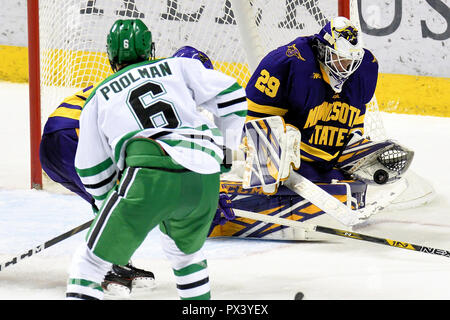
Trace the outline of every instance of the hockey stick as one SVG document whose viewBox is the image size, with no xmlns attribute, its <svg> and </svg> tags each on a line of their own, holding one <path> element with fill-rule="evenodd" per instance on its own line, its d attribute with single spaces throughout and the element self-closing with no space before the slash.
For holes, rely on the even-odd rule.
<svg viewBox="0 0 450 320">
<path fill-rule="evenodd" d="M 9 261 L 0 264 L 0 271 L 9 266 L 13 265 L 26 258 L 34 255 L 41 252 L 46 249 L 72 236 L 88 228 L 92 224 L 93 220 L 91 220 L 58 236 L 50 240 L 49 240 L 42 244 L 32 248 L 28 250 L 23 253 L 16 256 Z"/>
<path fill-rule="evenodd" d="M 426 253 L 438 255 L 446 257 L 450 257 L 450 251 L 446 250 L 433 248 L 415 244 L 367 235 L 349 231 L 332 228 L 323 226 L 306 224 L 298 221 L 261 214 L 233 208 L 235 215 L 241 217 L 259 221 L 281 225 L 289 227 L 304 229 L 307 232 L 316 232 L 329 234 L 338 236 L 348 238 L 371 242 L 384 245 Z"/>
<path fill-rule="evenodd" d="M 357 224 L 368 218 L 386 207 L 400 195 L 407 187 L 407 181 L 403 179 L 395 183 L 394 187 L 389 190 L 383 197 L 367 204 L 362 209 L 353 210 L 328 193 L 317 185 L 296 172 L 291 170 L 289 178 L 283 183 L 286 187 L 308 200 L 313 204 L 342 223 L 349 226 Z"/>
</svg>

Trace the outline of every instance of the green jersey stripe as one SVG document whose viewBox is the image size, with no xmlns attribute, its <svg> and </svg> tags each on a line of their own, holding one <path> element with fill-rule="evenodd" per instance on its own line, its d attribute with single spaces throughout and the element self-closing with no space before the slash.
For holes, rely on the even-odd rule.
<svg viewBox="0 0 450 320">
<path fill-rule="evenodd" d="M 72 278 L 68 280 L 68 284 L 73 285 L 77 285 L 85 287 L 88 287 L 92 289 L 98 290 L 103 292 L 103 290 L 102 286 L 98 283 L 91 281 L 83 279 L 74 279 Z"/>
<path fill-rule="evenodd" d="M 207 268 L 207 262 L 208 261 L 204 260 L 198 263 L 192 264 L 181 269 L 175 270 L 176 269 L 173 270 L 175 275 L 179 277 L 189 275 L 199 271 L 203 270 Z"/>
<path fill-rule="evenodd" d="M 115 147 L 115 149 L 114 151 L 116 163 L 118 162 L 121 154 L 121 150 L 125 142 L 126 142 L 131 138 L 138 133 L 142 131 L 143 130 L 137 130 L 128 133 L 122 136 L 122 137 L 118 142 Z"/>
<path fill-rule="evenodd" d="M 182 300 L 209 300 L 211 299 L 211 295 L 209 290 L 207 293 L 194 297 L 185 298 L 181 297 L 179 298 Z"/>
<path fill-rule="evenodd" d="M 91 196 L 96 200 L 101 201 L 105 199 L 106 199 L 107 195 L 108 195 L 110 190 L 107 191 L 107 192 L 103 194 L 98 196 L 94 195 Z"/>
<path fill-rule="evenodd" d="M 107 158 L 106 160 L 90 168 L 82 169 L 76 168 L 76 170 L 80 177 L 88 177 L 96 175 L 106 170 L 112 166 L 113 162 L 111 158 Z"/>
<path fill-rule="evenodd" d="M 246 117 L 247 115 L 247 110 L 244 110 L 240 111 L 234 112 L 224 115 L 221 116 L 223 117 L 227 117 L 233 115 L 235 115 L 241 117 Z"/>
<path fill-rule="evenodd" d="M 219 96 L 231 93 L 242 88 L 236 81 L 233 85 L 223 91 L 218 94 L 218 96 Z"/>
</svg>

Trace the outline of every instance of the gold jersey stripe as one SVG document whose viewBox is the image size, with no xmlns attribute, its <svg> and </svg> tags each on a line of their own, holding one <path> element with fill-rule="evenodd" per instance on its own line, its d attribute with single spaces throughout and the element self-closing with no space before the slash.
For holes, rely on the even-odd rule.
<svg viewBox="0 0 450 320">
<path fill-rule="evenodd" d="M 251 111 L 276 116 L 283 116 L 287 113 L 287 109 L 280 108 L 271 106 L 263 105 L 258 104 L 248 99 L 247 98 L 248 106 L 248 110 Z"/>
<path fill-rule="evenodd" d="M 327 161 L 330 161 L 336 157 L 339 153 L 339 151 L 338 151 L 333 155 L 326 152 L 322 150 L 318 149 L 306 144 L 307 143 L 302 143 L 300 147 L 300 149 L 309 154 Z"/>
<path fill-rule="evenodd" d="M 72 109 L 64 107 L 60 107 L 56 109 L 49 117 L 61 117 L 68 118 L 76 120 L 80 120 L 81 110 L 77 109 Z"/>
</svg>

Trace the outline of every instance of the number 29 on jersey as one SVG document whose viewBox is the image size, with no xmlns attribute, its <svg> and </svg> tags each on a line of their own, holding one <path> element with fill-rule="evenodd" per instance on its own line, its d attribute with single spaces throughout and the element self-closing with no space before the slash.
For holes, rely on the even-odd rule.
<svg viewBox="0 0 450 320">
<path fill-rule="evenodd" d="M 272 98 L 274 98 L 276 95 L 280 85 L 280 83 L 279 79 L 273 76 L 271 76 L 269 72 L 265 69 L 262 69 L 260 75 L 255 83 L 255 87 L 260 91 L 264 93 L 268 96 Z"/>
</svg>

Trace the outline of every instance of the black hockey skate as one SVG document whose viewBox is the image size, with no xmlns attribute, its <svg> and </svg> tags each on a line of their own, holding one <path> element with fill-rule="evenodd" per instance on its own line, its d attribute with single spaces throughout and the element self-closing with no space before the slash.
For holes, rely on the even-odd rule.
<svg viewBox="0 0 450 320">
<path fill-rule="evenodd" d="M 117 266 L 113 264 L 113 269 L 107 273 L 102 284 L 104 290 L 105 298 L 111 297 L 112 298 L 127 298 L 131 294 L 132 286 L 132 281 L 131 279 L 118 274 L 114 270 Z"/>
<path fill-rule="evenodd" d="M 155 288 L 155 278 L 152 272 L 141 269 L 136 268 L 129 262 L 126 266 L 113 265 L 112 270 L 108 272 L 102 284 L 105 291 L 105 295 L 116 297 L 120 297 L 124 298 L 128 297 L 133 289 L 140 288 Z"/>
</svg>

